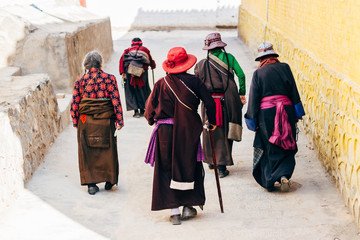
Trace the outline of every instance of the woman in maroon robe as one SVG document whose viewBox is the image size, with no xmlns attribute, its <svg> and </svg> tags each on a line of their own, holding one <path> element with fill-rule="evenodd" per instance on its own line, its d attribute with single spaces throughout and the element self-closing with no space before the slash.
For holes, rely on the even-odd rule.
<svg viewBox="0 0 360 240">
<path fill-rule="evenodd" d="M 180 219 L 185 219 L 193 217 L 197 214 L 196 209 L 192 206 L 198 206 L 202 207 L 205 203 L 204 180 L 204 170 L 201 162 L 204 158 L 201 148 L 200 141 L 200 136 L 203 128 L 198 109 L 201 99 L 204 103 L 210 124 L 215 124 L 215 103 L 211 96 L 202 82 L 198 77 L 186 73 L 196 62 L 196 56 L 186 53 L 185 49 L 180 47 L 176 47 L 169 50 L 167 57 L 163 64 L 163 68 L 168 74 L 157 81 L 146 103 L 145 117 L 150 125 L 156 124 L 149 146 L 146 162 L 155 165 L 154 172 L 152 206 L 152 210 L 171 209 L 171 220 L 173 224 L 181 224 Z M 184 206 L 181 216 L 179 206 Z"/>
</svg>

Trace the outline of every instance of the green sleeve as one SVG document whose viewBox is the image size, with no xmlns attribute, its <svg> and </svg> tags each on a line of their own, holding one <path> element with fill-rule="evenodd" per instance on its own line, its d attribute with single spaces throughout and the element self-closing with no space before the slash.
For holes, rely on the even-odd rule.
<svg viewBox="0 0 360 240">
<path fill-rule="evenodd" d="M 245 76 L 245 75 L 242 69 L 235 58 L 232 55 L 233 61 L 233 66 L 232 66 L 238 78 L 239 84 L 239 95 L 245 95 L 246 93 Z"/>
</svg>

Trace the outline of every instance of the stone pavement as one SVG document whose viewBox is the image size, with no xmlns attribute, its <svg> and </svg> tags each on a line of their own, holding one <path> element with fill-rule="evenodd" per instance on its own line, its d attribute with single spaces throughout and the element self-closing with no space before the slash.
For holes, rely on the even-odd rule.
<svg viewBox="0 0 360 240">
<path fill-rule="evenodd" d="M 326 173 L 306 137 L 300 131 L 298 143 L 297 165 L 293 177 L 292 190 L 287 193 L 274 192 L 268 193 L 258 186 L 252 176 L 252 147 L 253 133 L 244 128 L 243 141 L 234 144 L 233 153 L 235 165 L 229 168 L 231 175 L 221 180 L 221 184 L 225 213 L 220 212 L 217 195 L 214 173 L 205 167 L 205 187 L 207 200 L 203 212 L 198 208 L 198 216 L 194 219 L 185 221 L 179 226 L 172 226 L 168 220 L 170 211 L 150 212 L 153 168 L 143 162 L 152 129 L 143 118 L 138 119 L 132 118 L 132 112 L 125 112 L 125 126 L 118 135 L 118 145 L 120 168 L 119 185 L 109 192 L 103 190 L 104 184 L 99 184 L 100 192 L 91 197 L 87 192 L 87 188 L 80 185 L 77 157 L 77 148 L 76 133 L 70 124 L 60 135 L 17 201 L 10 206 L 0 218 L 0 239 L 8 240 L 49 239 L 179 239 L 223 239 L 274 240 L 280 239 L 301 240 L 331 240 L 336 239 L 347 240 L 360 239 L 357 228 L 351 215 L 330 176 Z M 206 52 L 201 50 L 204 37 L 210 32 L 200 31 L 140 32 L 114 33 L 114 43 L 115 53 L 104 69 L 108 72 L 115 74 L 122 92 L 120 77 L 118 73 L 118 60 L 123 50 L 130 45 L 130 40 L 136 36 L 141 37 L 144 43 L 150 50 L 158 66 L 155 70 L 155 81 L 164 75 L 161 65 L 170 47 L 181 46 L 200 59 L 206 57 Z M 237 37 L 237 31 L 221 31 L 224 40 L 228 45 L 226 50 L 235 56 L 246 74 L 248 90 L 252 74 L 257 67 L 249 50 Z M 124 93 L 121 92 L 123 106 L 125 111 Z"/>
</svg>

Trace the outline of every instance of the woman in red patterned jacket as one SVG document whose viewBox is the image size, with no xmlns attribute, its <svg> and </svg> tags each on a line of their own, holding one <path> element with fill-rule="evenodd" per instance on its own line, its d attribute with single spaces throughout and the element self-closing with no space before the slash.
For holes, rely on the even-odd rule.
<svg viewBox="0 0 360 240">
<path fill-rule="evenodd" d="M 119 163 L 118 165 L 117 145 L 115 133 L 115 128 L 119 130 L 123 127 L 123 115 L 120 97 L 117 82 L 115 76 L 104 72 L 101 68 L 102 58 L 100 54 L 96 51 L 92 51 L 87 54 L 84 59 L 85 74 L 76 81 L 74 87 L 70 111 L 74 127 L 77 128 L 78 150 L 81 185 L 87 185 L 89 194 L 94 195 L 99 189 L 96 184 L 102 182 L 106 182 L 105 189 L 110 190 L 118 181 Z"/>
</svg>

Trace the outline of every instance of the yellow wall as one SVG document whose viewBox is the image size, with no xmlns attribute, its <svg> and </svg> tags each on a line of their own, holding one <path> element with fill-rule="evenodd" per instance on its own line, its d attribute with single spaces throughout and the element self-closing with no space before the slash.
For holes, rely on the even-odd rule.
<svg viewBox="0 0 360 240">
<path fill-rule="evenodd" d="M 280 55 L 280 61 L 288 62 L 293 71 L 302 99 L 306 113 L 304 120 L 304 125 L 308 135 L 311 139 L 317 152 L 325 167 L 334 177 L 346 203 L 353 213 L 358 224 L 360 224 L 360 96 L 360 2 L 356 0 L 340 0 L 336 1 L 322 0 L 269 0 L 268 17 L 266 40 L 274 44 L 274 48 Z M 267 0 L 242 0 L 239 15 L 239 35 L 256 55 L 257 47 L 264 39 L 264 26 L 266 22 Z"/>
</svg>

